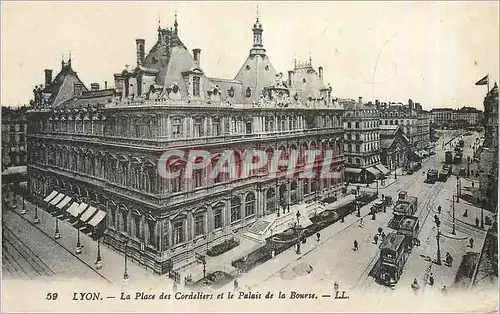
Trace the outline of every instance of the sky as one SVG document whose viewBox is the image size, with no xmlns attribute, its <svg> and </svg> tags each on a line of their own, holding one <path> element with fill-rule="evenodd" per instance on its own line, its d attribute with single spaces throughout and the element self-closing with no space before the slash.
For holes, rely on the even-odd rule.
<svg viewBox="0 0 500 314">
<path fill-rule="evenodd" d="M 113 74 L 120 72 L 128 65 L 135 65 L 135 38 L 145 38 L 147 53 L 156 41 L 159 20 L 163 28 L 172 26 L 177 11 L 180 38 L 190 51 L 195 48 L 201 48 L 201 67 L 209 77 L 234 78 L 247 56 L 252 44 L 252 29 L 258 5 L 260 20 L 264 28 L 263 41 L 269 57 L 277 71 L 285 73 L 293 68 L 294 60 L 305 61 L 311 56 L 314 67 L 324 66 L 324 83 L 331 83 L 334 97 L 370 100 L 393 101 L 407 103 L 408 99 L 421 103 L 423 108 L 472 106 L 481 109 L 487 86 L 474 86 L 475 82 L 489 73 L 491 88 L 499 76 L 499 1 L 446 2 L 353 2 L 117 2 L 2 2 L 1 25 L 1 104 L 17 106 L 30 102 L 33 86 L 44 82 L 44 69 L 54 69 L 54 77 L 61 68 L 61 58 L 71 54 L 73 68 L 88 87 L 93 82 L 114 86 Z"/>
</svg>

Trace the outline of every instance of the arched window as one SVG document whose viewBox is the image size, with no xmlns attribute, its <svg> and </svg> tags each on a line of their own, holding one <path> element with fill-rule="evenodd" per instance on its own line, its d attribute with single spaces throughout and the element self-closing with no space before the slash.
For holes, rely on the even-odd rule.
<svg viewBox="0 0 500 314">
<path fill-rule="evenodd" d="M 245 217 L 247 217 L 251 216 L 255 214 L 255 195 L 252 193 L 248 193 L 245 200 Z"/>
<path fill-rule="evenodd" d="M 276 208 L 276 205 L 275 192 L 274 188 L 269 188 L 266 193 L 266 215 L 275 212 Z"/>
<path fill-rule="evenodd" d="M 235 196 L 234 196 L 231 201 L 231 223 L 241 220 L 241 201 L 239 197 Z"/>
</svg>

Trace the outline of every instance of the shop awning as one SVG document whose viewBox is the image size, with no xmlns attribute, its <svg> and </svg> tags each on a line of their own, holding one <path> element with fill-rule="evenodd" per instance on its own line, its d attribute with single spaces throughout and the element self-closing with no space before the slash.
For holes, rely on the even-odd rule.
<svg viewBox="0 0 500 314">
<path fill-rule="evenodd" d="M 366 172 L 367 171 L 371 173 L 375 176 L 379 175 L 380 174 L 382 173 L 377 169 L 373 167 L 368 167 L 370 168 L 366 168 Z"/>
<path fill-rule="evenodd" d="M 85 203 L 81 203 L 75 211 L 74 214 L 72 213 L 73 216 L 76 217 L 82 213 L 87 209 L 88 205 L 88 204 Z"/>
<path fill-rule="evenodd" d="M 73 202 L 67 210 L 67 212 L 71 214 L 71 215 L 76 217 L 78 214 L 78 212 L 77 211 L 80 204 L 76 202 Z"/>
<path fill-rule="evenodd" d="M 335 210 L 342 207 L 347 205 L 355 201 L 356 197 L 354 196 L 356 195 L 350 194 L 330 204 L 326 205 L 326 209 L 329 210 Z"/>
<path fill-rule="evenodd" d="M 54 191 L 51 192 L 44 200 L 44 202 L 50 202 L 57 194 L 58 196 L 58 192 L 54 190 Z"/>
<path fill-rule="evenodd" d="M 97 212 L 97 208 L 91 206 L 84 212 L 80 218 L 81 221 L 86 222 L 90 219 L 93 214 Z"/>
<path fill-rule="evenodd" d="M 64 194 L 60 193 L 56 196 L 56 197 L 51 200 L 53 201 L 50 201 L 51 206 L 52 205 L 55 205 L 59 203 L 65 196 Z"/>
<path fill-rule="evenodd" d="M 376 168 L 379 170 L 385 175 L 389 174 L 390 172 L 384 165 L 380 164 L 379 164 L 375 166 L 377 167 Z"/>
<path fill-rule="evenodd" d="M 356 168 L 352 168 L 346 167 L 344 171 L 347 172 L 351 173 L 360 174 L 362 170 L 363 169 Z"/>
<path fill-rule="evenodd" d="M 62 209 L 65 206 L 70 202 L 72 198 L 68 196 L 65 196 L 63 200 L 56 205 L 56 206 L 58 209 Z"/>
<path fill-rule="evenodd" d="M 106 212 L 99 210 L 95 216 L 88 222 L 88 224 L 94 227 L 95 227 L 105 218 L 106 214 Z"/>
</svg>

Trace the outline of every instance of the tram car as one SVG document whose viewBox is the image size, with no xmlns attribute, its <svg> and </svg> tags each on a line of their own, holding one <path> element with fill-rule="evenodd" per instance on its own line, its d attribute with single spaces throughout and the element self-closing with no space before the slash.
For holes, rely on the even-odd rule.
<svg viewBox="0 0 500 314">
<path fill-rule="evenodd" d="M 409 253 L 405 248 L 405 235 L 394 232 L 386 236 L 380 247 L 380 261 L 376 277 L 379 282 L 388 286 L 393 286 L 398 282 L 400 278 L 409 255 Z"/>
</svg>

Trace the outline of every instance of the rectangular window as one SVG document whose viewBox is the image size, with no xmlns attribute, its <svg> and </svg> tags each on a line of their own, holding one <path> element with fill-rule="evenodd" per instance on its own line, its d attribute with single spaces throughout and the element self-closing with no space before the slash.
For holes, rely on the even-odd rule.
<svg viewBox="0 0 500 314">
<path fill-rule="evenodd" d="M 196 76 L 194 76 L 193 79 L 193 96 L 199 97 L 200 95 L 200 77 Z"/>
<path fill-rule="evenodd" d="M 173 223 L 173 235 L 174 245 L 185 242 L 184 241 L 184 230 L 183 225 L 184 225 L 183 221 L 177 221 Z"/>
<path fill-rule="evenodd" d="M 222 228 L 222 209 L 216 209 L 214 213 L 214 227 L 215 229 L 219 229 Z"/>
<path fill-rule="evenodd" d="M 180 119 L 174 119 L 172 123 L 172 137 L 175 138 L 180 138 L 182 134 L 182 123 Z"/>
<path fill-rule="evenodd" d="M 235 222 L 241 220 L 241 215 L 240 204 L 236 204 L 238 205 L 233 205 L 231 209 L 231 222 Z"/>
<path fill-rule="evenodd" d="M 221 125 L 220 119 L 216 118 L 214 119 L 213 120 L 213 135 L 216 136 L 220 136 L 222 134 Z"/>
<path fill-rule="evenodd" d="M 196 119 L 194 122 L 194 136 L 195 138 L 200 137 L 204 135 L 203 132 L 203 120 L 199 119 Z"/>
<path fill-rule="evenodd" d="M 202 186 L 202 170 L 198 170 L 196 171 L 195 171 L 193 175 L 194 175 L 194 187 L 197 188 L 201 186 Z"/>
<path fill-rule="evenodd" d="M 204 226 L 204 215 L 198 215 L 194 217 L 194 237 L 202 235 L 205 233 Z"/>
</svg>

